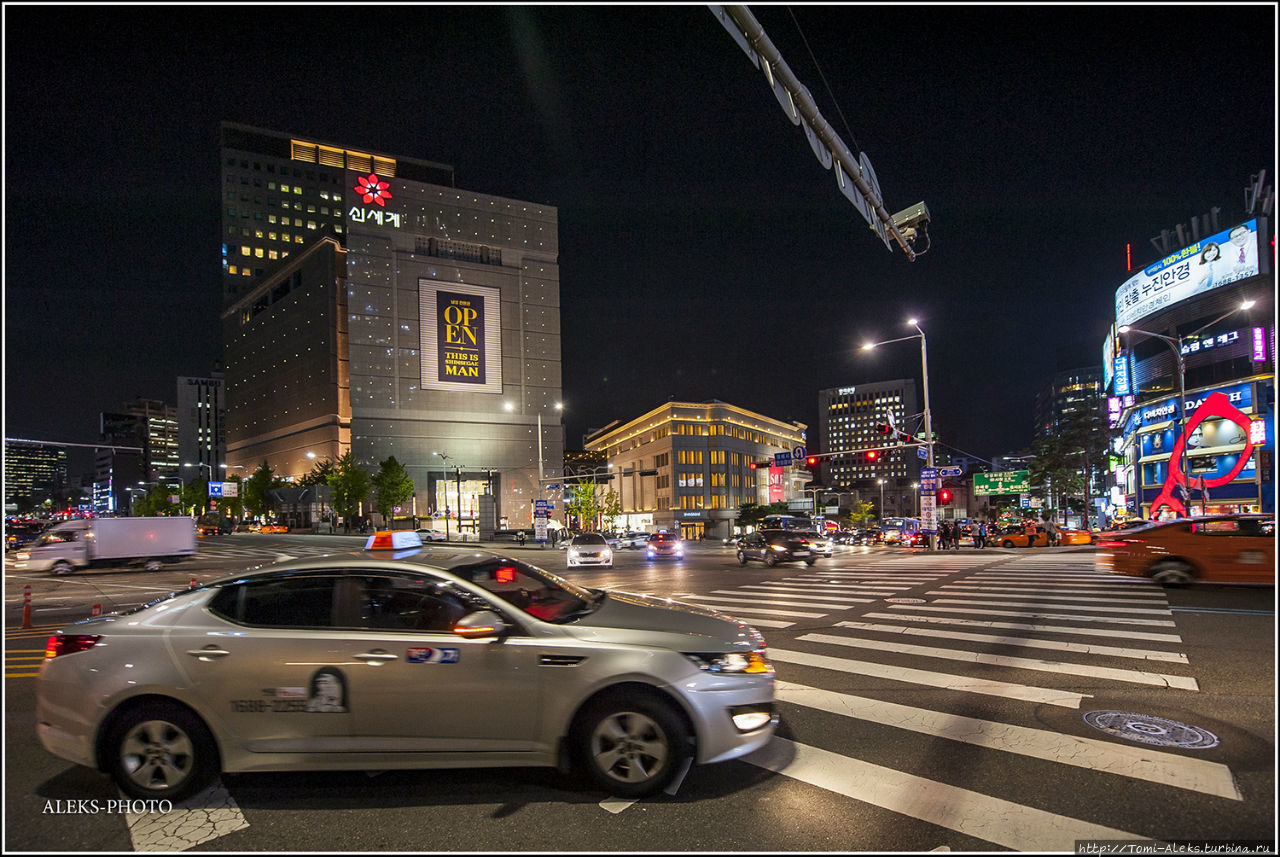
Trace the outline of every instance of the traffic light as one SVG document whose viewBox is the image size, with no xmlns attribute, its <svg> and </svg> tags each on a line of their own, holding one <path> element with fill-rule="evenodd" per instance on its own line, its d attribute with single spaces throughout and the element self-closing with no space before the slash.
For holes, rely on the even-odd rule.
<svg viewBox="0 0 1280 857">
<path fill-rule="evenodd" d="M 811 470 L 817 467 L 820 459 L 816 456 L 809 456 L 806 460 L 806 466 Z"/>
<path fill-rule="evenodd" d="M 872 464 L 877 462 L 880 454 L 879 450 L 870 450 L 865 453 L 867 463 Z"/>
<path fill-rule="evenodd" d="M 768 469 L 771 465 L 772 461 L 766 460 L 764 461 L 751 461 L 749 464 L 749 468 L 753 470 L 760 469 Z"/>
<path fill-rule="evenodd" d="M 886 423 L 879 423 L 877 426 L 879 433 L 887 435 L 893 433 L 893 428 L 890 424 Z"/>
<path fill-rule="evenodd" d="M 938 505 L 944 505 L 949 504 L 952 498 L 952 492 L 946 488 L 940 489 L 937 494 L 937 501 Z"/>
</svg>

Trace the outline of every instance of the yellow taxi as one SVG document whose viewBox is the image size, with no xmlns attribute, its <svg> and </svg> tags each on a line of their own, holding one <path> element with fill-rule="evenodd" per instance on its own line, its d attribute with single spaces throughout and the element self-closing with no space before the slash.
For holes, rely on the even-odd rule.
<svg viewBox="0 0 1280 857">
<path fill-rule="evenodd" d="M 1099 539 L 1095 567 L 1099 570 L 1132 576 L 1148 576 L 1164 584 L 1177 585 L 1193 581 L 1267 584 L 1275 584 L 1275 515 L 1242 514 L 1185 518 L 1138 527 Z"/>
<path fill-rule="evenodd" d="M 1026 548 L 1028 544 L 1028 536 L 1022 526 L 1006 526 L 1003 531 L 994 536 L 988 536 L 987 543 L 992 546 L 998 546 L 1004 548 Z M 1035 547 L 1048 547 L 1048 538 L 1043 528 L 1037 528 Z"/>
<path fill-rule="evenodd" d="M 262 524 L 259 531 L 263 533 L 288 533 L 289 529 L 287 525 L 276 523 L 269 524 Z"/>
</svg>

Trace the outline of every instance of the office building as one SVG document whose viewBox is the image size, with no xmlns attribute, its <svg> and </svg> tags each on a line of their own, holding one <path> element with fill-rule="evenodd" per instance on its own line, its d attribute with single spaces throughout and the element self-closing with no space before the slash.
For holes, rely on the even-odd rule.
<svg viewBox="0 0 1280 857">
<path fill-rule="evenodd" d="M 819 390 L 818 446 L 824 455 L 820 480 L 832 491 L 854 492 L 863 502 L 873 502 L 882 515 L 915 515 L 918 510 L 916 496 L 921 466 L 926 460 L 920 457 L 915 446 L 896 446 L 893 434 L 884 432 L 883 427 L 888 424 L 913 437 L 924 437 L 923 412 L 919 405 L 914 378 L 887 381 Z"/>
<path fill-rule="evenodd" d="M 393 454 L 415 480 L 415 494 L 401 512 L 423 518 L 448 511 L 466 531 L 507 524 L 528 526 L 540 483 L 559 477 L 562 465 L 558 218 L 555 207 L 457 188 L 452 167 L 225 123 L 222 130 L 225 387 L 227 465 L 252 471 L 264 461 L 281 477 L 299 479 L 321 459 L 352 453 L 357 464 L 372 473 Z M 496 509 L 488 521 L 480 514 L 484 508 Z"/>
<path fill-rule="evenodd" d="M 622 529 L 678 533 L 685 539 L 731 535 L 740 504 L 748 501 L 763 505 L 800 499 L 810 473 L 802 466 L 778 466 L 771 463 L 776 453 L 789 452 L 805 444 L 805 424 L 773 419 L 718 400 L 700 403 L 668 402 L 626 423 L 615 422 L 586 437 L 586 451 L 602 454 L 606 463 L 603 471 L 612 477 L 606 484 L 618 493 L 623 515 L 614 524 Z"/>
<path fill-rule="evenodd" d="M 6 440 L 4 458 L 4 499 L 6 511 L 28 511 L 61 491 L 67 480 L 67 456 L 65 447 L 33 442 Z"/>
<path fill-rule="evenodd" d="M 222 481 L 225 471 L 221 466 L 225 461 L 225 423 L 226 417 L 223 392 L 225 376 L 220 372 L 213 372 L 210 377 L 177 377 L 178 451 L 183 476 L 187 481 L 194 477 L 202 477 L 211 481 Z"/>
</svg>

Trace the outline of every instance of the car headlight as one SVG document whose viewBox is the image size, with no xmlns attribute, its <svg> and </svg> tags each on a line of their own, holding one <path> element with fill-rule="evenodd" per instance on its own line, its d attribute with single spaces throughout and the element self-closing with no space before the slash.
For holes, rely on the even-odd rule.
<svg viewBox="0 0 1280 857">
<path fill-rule="evenodd" d="M 785 552 L 788 548 L 784 545 L 779 545 L 775 544 L 769 546 L 773 550 L 781 552 Z"/>
<path fill-rule="evenodd" d="M 16 555 L 16 559 L 25 561 L 30 559 L 30 553 L 25 551 L 19 551 Z"/>
<path fill-rule="evenodd" d="M 734 673 L 759 675 L 773 673 L 774 669 L 768 661 L 763 650 L 747 652 L 707 653 L 684 653 L 685 657 L 703 671 L 720 674 Z"/>
<path fill-rule="evenodd" d="M 603 558 L 610 560 L 612 559 L 612 551 L 606 547 L 602 554 Z"/>
</svg>

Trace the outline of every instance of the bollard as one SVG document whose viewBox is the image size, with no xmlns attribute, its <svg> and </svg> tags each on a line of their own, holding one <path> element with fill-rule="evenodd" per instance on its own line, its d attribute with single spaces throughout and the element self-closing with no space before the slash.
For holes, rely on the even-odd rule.
<svg viewBox="0 0 1280 857">
<path fill-rule="evenodd" d="M 189 588 L 195 588 L 197 585 L 197 581 L 195 576 L 191 576 L 189 583 Z"/>
<path fill-rule="evenodd" d="M 32 627 L 31 620 L 31 588 L 29 584 L 24 586 L 22 621 L 22 629 L 29 629 Z"/>
<path fill-rule="evenodd" d="M 90 617 L 95 617 L 100 615 L 102 611 L 102 605 L 99 603 L 95 603 L 92 606 Z"/>
</svg>

